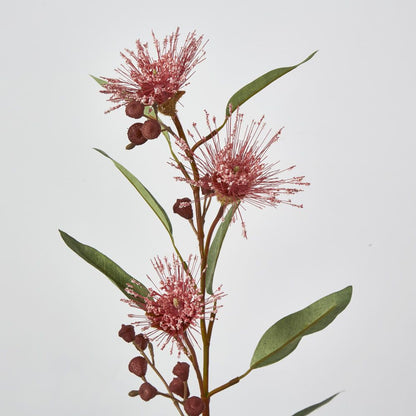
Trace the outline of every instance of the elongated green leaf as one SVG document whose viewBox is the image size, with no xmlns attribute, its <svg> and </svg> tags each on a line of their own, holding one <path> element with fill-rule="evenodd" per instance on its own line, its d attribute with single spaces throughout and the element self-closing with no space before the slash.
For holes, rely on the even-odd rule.
<svg viewBox="0 0 416 416">
<path fill-rule="evenodd" d="M 288 67 L 278 68 L 270 71 L 264 74 L 253 81 L 246 85 L 235 93 L 229 100 L 226 107 L 226 115 L 229 116 L 230 114 L 230 106 L 232 113 L 234 111 L 245 102 L 264 88 L 274 81 L 296 68 L 311 59 L 318 51 L 315 51 L 303 61 L 296 65 Z"/>
<path fill-rule="evenodd" d="M 107 81 L 100 78 L 96 77 L 92 75 L 90 75 L 100 86 L 104 86 L 108 83 Z"/>
<path fill-rule="evenodd" d="M 129 171 L 103 151 L 99 149 L 95 148 L 101 154 L 110 159 L 119 170 L 129 181 L 136 189 L 151 208 L 160 220 L 170 235 L 172 236 L 172 226 L 168 216 L 166 212 L 144 185 Z"/>
<path fill-rule="evenodd" d="M 229 226 L 231 220 L 234 214 L 238 207 L 238 204 L 234 204 L 228 211 L 224 219 L 220 225 L 212 242 L 210 246 L 207 258 L 206 283 L 206 290 L 209 294 L 213 294 L 213 290 L 212 288 L 214 275 L 217 262 L 223 242 Z"/>
<path fill-rule="evenodd" d="M 331 401 L 331 400 L 335 397 L 340 393 L 336 393 L 328 398 L 316 404 L 310 406 L 294 414 L 293 416 L 304 416 L 308 415 L 317 409 Z"/>
<path fill-rule="evenodd" d="M 138 298 L 133 296 L 126 290 L 129 284 L 133 288 L 135 292 L 144 297 L 148 297 L 148 291 L 146 287 L 131 276 L 122 269 L 114 262 L 109 258 L 94 248 L 79 242 L 75 239 L 63 231 L 59 230 L 60 234 L 66 245 L 87 262 L 100 271 L 110 279 L 124 294 L 127 298 L 134 300 L 139 304 L 144 303 Z"/>
<path fill-rule="evenodd" d="M 252 358 L 250 366 L 253 369 L 269 365 L 279 361 L 292 352 L 297 346 L 303 336 L 322 330 L 332 322 L 340 312 L 344 310 L 350 301 L 352 294 L 352 287 L 348 286 L 342 290 L 331 294 L 315 302 L 304 309 L 287 316 L 280 320 L 267 330 L 259 341 Z"/>
</svg>

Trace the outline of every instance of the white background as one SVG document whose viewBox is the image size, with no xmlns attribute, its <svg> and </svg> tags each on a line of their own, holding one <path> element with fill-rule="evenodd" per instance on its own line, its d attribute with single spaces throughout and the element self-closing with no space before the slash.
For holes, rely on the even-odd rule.
<svg viewBox="0 0 416 416">
<path fill-rule="evenodd" d="M 135 39 L 150 40 L 152 28 L 160 38 L 180 26 L 183 35 L 195 29 L 209 40 L 206 61 L 199 65 L 183 100 L 182 121 L 189 129 L 194 120 L 204 132 L 204 109 L 221 119 L 227 99 L 240 87 L 270 69 L 296 64 L 318 48 L 319 52 L 313 59 L 267 88 L 242 107 L 249 120 L 265 114 L 270 129 L 285 127 L 280 142 L 270 151 L 270 161 L 280 160 L 281 168 L 296 163 L 296 174 L 304 174 L 312 185 L 297 197 L 304 210 L 284 206 L 259 210 L 249 206 L 244 213 L 249 240 L 242 239 L 239 224 L 232 226 L 219 263 L 216 281 L 228 294 L 215 327 L 212 370 L 213 388 L 246 371 L 258 338 L 274 321 L 352 283 L 355 291 L 350 305 L 325 331 L 306 337 L 292 354 L 276 365 L 253 371 L 244 381 L 212 399 L 212 415 L 238 414 L 289 415 L 336 392 L 344 392 L 316 415 L 403 415 L 412 413 L 415 381 L 415 196 L 414 175 L 415 137 L 415 7 L 412 1 L 256 1 L 248 4 L 237 0 L 203 2 L 169 1 L 42 1 L 4 2 L 0 18 L 1 66 L 1 237 L 2 275 L 1 298 L 0 411 L 8 415 L 174 415 L 170 403 L 161 398 L 148 403 L 126 396 L 129 390 L 138 386 L 137 378 L 128 372 L 127 365 L 135 351 L 116 336 L 121 323 L 128 323 L 129 308 L 119 301 L 121 294 L 106 278 L 71 252 L 58 237 L 58 227 L 102 251 L 143 282 L 152 271 L 150 258 L 172 253 L 162 227 L 126 180 L 93 147 L 103 149 L 135 173 L 169 211 L 175 199 L 189 194 L 185 185 L 173 182 L 174 169 L 167 165 L 167 148 L 162 138 L 128 153 L 125 132 L 129 123 L 122 110 L 103 115 L 109 105 L 88 74 L 111 76 L 121 61 L 118 51 L 134 47 Z M 170 213 L 178 240 L 185 253 L 195 244 L 186 222 Z M 164 353 L 157 356 L 168 374 L 176 358 Z"/>
</svg>

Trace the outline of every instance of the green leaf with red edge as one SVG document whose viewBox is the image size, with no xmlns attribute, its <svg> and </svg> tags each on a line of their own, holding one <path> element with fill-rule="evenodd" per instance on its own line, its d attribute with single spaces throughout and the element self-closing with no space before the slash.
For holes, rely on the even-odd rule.
<svg viewBox="0 0 416 416">
<path fill-rule="evenodd" d="M 328 403 L 329 402 L 339 394 L 339 392 L 320 402 L 310 406 L 300 411 L 291 416 L 304 416 L 308 415 L 314 411 L 315 410 Z"/>
<path fill-rule="evenodd" d="M 126 297 L 137 302 L 139 306 L 143 303 L 140 299 L 132 295 L 126 291 L 129 285 L 133 288 L 136 293 L 144 297 L 148 297 L 148 289 L 141 283 L 135 279 L 109 258 L 94 248 L 84 244 L 78 241 L 63 231 L 59 230 L 60 234 L 66 245 L 87 262 L 103 273 L 106 276 L 122 291 Z"/>
<path fill-rule="evenodd" d="M 229 100 L 226 107 L 226 116 L 228 117 L 230 114 L 230 106 L 231 108 L 231 112 L 233 112 L 240 106 L 249 99 L 267 86 L 271 83 L 306 62 L 310 60 L 318 51 L 315 51 L 304 60 L 298 64 L 293 66 L 274 69 L 264 74 L 253 81 L 249 83 L 236 92 Z"/>
<path fill-rule="evenodd" d="M 97 151 L 112 161 L 117 168 L 129 181 L 139 193 L 154 212 L 170 235 L 171 237 L 173 234 L 172 226 L 168 216 L 166 212 L 150 192 L 133 174 L 103 151 L 99 149 L 95 148 L 93 149 Z"/>
<path fill-rule="evenodd" d="M 218 258 L 221 250 L 222 244 L 229 227 L 231 221 L 234 214 L 238 207 L 238 204 L 233 204 L 229 209 L 218 229 L 212 242 L 210 246 L 207 258 L 207 267 L 205 280 L 205 284 L 206 290 L 209 294 L 213 294 L 213 290 L 212 287 L 213 283 L 213 279 Z"/>
<path fill-rule="evenodd" d="M 100 86 L 104 86 L 108 83 L 107 81 L 100 78 L 96 77 L 92 75 L 90 75 Z"/>
<path fill-rule="evenodd" d="M 352 287 L 348 286 L 342 290 L 331 294 L 322 298 L 305 308 L 281 319 L 267 330 L 259 341 L 252 358 L 250 366 L 251 369 L 258 368 L 272 364 L 279 361 L 288 355 L 296 348 L 303 336 L 308 335 L 321 330 L 328 326 L 336 317 L 340 313 L 344 310 L 350 301 L 352 294 Z"/>
</svg>

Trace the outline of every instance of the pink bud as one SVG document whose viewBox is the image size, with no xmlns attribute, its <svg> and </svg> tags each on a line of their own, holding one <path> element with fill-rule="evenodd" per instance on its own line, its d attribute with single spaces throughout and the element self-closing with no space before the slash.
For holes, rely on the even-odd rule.
<svg viewBox="0 0 416 416">
<path fill-rule="evenodd" d="M 180 378 L 183 381 L 187 381 L 189 376 L 189 369 L 190 367 L 188 363 L 184 362 L 178 362 L 172 370 L 173 374 Z"/>
<path fill-rule="evenodd" d="M 188 220 L 193 218 L 193 211 L 191 203 L 191 200 L 188 198 L 183 198 L 181 199 L 177 199 L 177 200 L 173 207 L 173 212 Z"/>
<path fill-rule="evenodd" d="M 127 116 L 133 118 L 138 119 L 142 117 L 144 112 L 144 105 L 140 102 L 136 101 L 132 101 L 127 104 L 125 108 L 125 112 Z"/>
<path fill-rule="evenodd" d="M 144 357 L 139 356 L 132 359 L 129 364 L 129 371 L 138 376 L 141 377 L 145 376 L 147 369 L 147 362 Z"/>
<path fill-rule="evenodd" d="M 147 139 L 153 139 L 157 138 L 160 134 L 161 132 L 161 128 L 160 123 L 153 119 L 149 119 L 143 123 L 143 125 L 141 128 L 141 132 L 144 138 Z"/>
<path fill-rule="evenodd" d="M 184 397 L 185 390 L 184 387 L 184 383 L 180 378 L 176 377 L 171 381 L 170 385 L 169 383 L 169 388 L 171 392 L 176 394 L 182 397 Z"/>
<path fill-rule="evenodd" d="M 142 384 L 139 389 L 139 394 L 141 398 L 145 401 L 148 401 L 155 397 L 157 393 L 157 389 L 147 382 L 146 382 Z"/>
<path fill-rule="evenodd" d="M 127 134 L 129 141 L 137 145 L 139 145 L 144 144 L 147 140 L 147 139 L 143 137 L 142 133 L 141 128 L 143 124 L 141 123 L 135 123 L 129 127 Z"/>
<path fill-rule="evenodd" d="M 134 340 L 134 344 L 138 349 L 143 351 L 145 350 L 147 346 L 149 341 L 148 340 L 143 334 L 139 334 L 135 336 Z"/>
<path fill-rule="evenodd" d="M 201 398 L 194 396 L 193 396 L 184 401 L 184 409 L 188 416 L 199 416 L 203 411 L 205 407 L 204 403 Z"/>
<path fill-rule="evenodd" d="M 122 326 L 118 333 L 118 334 L 124 341 L 128 342 L 132 342 L 135 338 L 135 331 L 133 326 L 131 325 L 126 325 L 122 324 Z"/>
</svg>

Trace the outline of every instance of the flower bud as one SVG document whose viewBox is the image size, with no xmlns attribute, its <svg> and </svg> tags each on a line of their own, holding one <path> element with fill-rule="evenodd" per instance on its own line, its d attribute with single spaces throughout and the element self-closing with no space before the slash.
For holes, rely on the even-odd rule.
<svg viewBox="0 0 416 416">
<path fill-rule="evenodd" d="M 185 391 L 184 387 L 184 383 L 179 377 L 175 377 L 171 382 L 169 385 L 169 388 L 171 392 L 176 394 L 182 397 L 184 397 Z"/>
<path fill-rule="evenodd" d="M 177 199 L 177 200 L 173 207 L 173 212 L 188 220 L 193 218 L 193 211 L 191 203 L 191 200 L 188 198 L 183 198 L 181 199 Z"/>
<path fill-rule="evenodd" d="M 130 361 L 130 362 L 128 367 L 130 372 L 140 377 L 141 377 L 145 376 L 147 369 L 147 362 L 144 357 L 139 356 L 134 358 Z"/>
<path fill-rule="evenodd" d="M 138 119 L 142 117 L 144 113 L 144 105 L 140 102 L 136 101 L 132 101 L 127 104 L 125 108 L 125 112 L 127 116 L 133 118 Z"/>
<path fill-rule="evenodd" d="M 188 363 L 184 362 L 178 362 L 172 370 L 173 374 L 180 378 L 183 381 L 187 381 L 189 376 L 189 369 L 190 367 Z"/>
<path fill-rule="evenodd" d="M 147 139 L 143 137 L 141 130 L 143 123 L 135 123 L 129 127 L 127 134 L 129 140 L 136 145 L 140 145 L 146 143 Z"/>
<path fill-rule="evenodd" d="M 132 342 L 135 338 L 135 331 L 133 326 L 131 325 L 126 325 L 122 324 L 122 326 L 118 333 L 118 334 L 124 341 L 128 342 Z"/>
<path fill-rule="evenodd" d="M 184 401 L 184 409 L 188 416 L 199 416 L 203 411 L 205 407 L 204 403 L 201 398 L 194 396 L 193 396 Z"/>
<path fill-rule="evenodd" d="M 209 184 L 211 180 L 210 176 L 207 174 L 200 179 L 200 181 L 201 193 L 204 195 L 209 195 L 213 193 L 214 193 L 214 191 Z"/>
<path fill-rule="evenodd" d="M 144 351 L 145 350 L 147 346 L 149 341 L 148 340 L 143 334 L 139 334 L 137 335 L 136 335 L 133 342 L 136 347 L 140 350 Z"/>
<path fill-rule="evenodd" d="M 141 128 L 141 132 L 144 138 L 147 139 L 153 139 L 157 138 L 160 134 L 161 132 L 161 128 L 160 123 L 153 119 L 148 119 L 150 120 L 145 121 L 142 126 Z"/>
<path fill-rule="evenodd" d="M 155 397 L 157 393 L 157 389 L 149 383 L 147 382 L 146 382 L 142 384 L 139 389 L 139 394 L 143 401 L 148 401 Z"/>
</svg>

